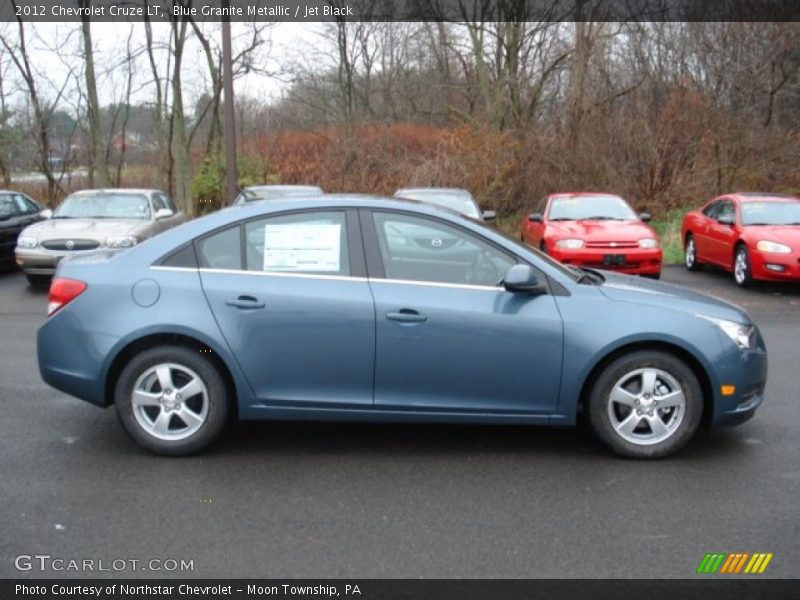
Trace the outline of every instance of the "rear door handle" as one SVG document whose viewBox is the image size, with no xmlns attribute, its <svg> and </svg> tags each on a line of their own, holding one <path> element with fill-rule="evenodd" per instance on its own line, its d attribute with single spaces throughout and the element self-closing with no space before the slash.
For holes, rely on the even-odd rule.
<svg viewBox="0 0 800 600">
<path fill-rule="evenodd" d="M 240 309 L 260 309 L 265 307 L 265 303 L 252 296 L 240 296 L 234 300 L 229 300 L 225 302 L 226 305 Z"/>
<path fill-rule="evenodd" d="M 415 310 L 409 309 L 402 309 L 398 311 L 386 313 L 386 318 L 389 320 L 408 323 L 419 322 L 423 322 L 427 320 L 427 317 Z"/>
</svg>

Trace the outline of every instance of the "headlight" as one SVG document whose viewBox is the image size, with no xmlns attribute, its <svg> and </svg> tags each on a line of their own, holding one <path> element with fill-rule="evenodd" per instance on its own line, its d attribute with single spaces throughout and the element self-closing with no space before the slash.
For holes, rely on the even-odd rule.
<svg viewBox="0 0 800 600">
<path fill-rule="evenodd" d="M 111 236 L 106 239 L 106 246 L 113 248 L 122 248 L 134 246 L 138 243 L 138 239 L 134 236 L 127 236 Z"/>
<path fill-rule="evenodd" d="M 584 247 L 584 241 L 579 239 L 563 239 L 556 242 L 555 245 L 556 248 L 567 249 L 579 249 Z"/>
<path fill-rule="evenodd" d="M 791 248 L 787 245 L 771 241 L 766 240 L 758 241 L 756 246 L 757 250 L 764 252 L 773 253 L 786 254 L 791 252 Z"/>
<path fill-rule="evenodd" d="M 17 240 L 17 247 L 27 249 L 31 249 L 37 247 L 37 240 L 35 237 L 25 236 L 20 236 Z"/>
<path fill-rule="evenodd" d="M 715 324 L 741 349 L 748 349 L 753 347 L 755 342 L 755 329 L 754 325 L 746 325 L 731 321 L 709 317 L 708 316 L 698 315 L 700 317 Z"/>
<path fill-rule="evenodd" d="M 653 238 L 645 238 L 639 240 L 638 243 L 641 248 L 650 249 L 654 249 L 659 247 L 660 245 L 658 240 Z"/>
</svg>

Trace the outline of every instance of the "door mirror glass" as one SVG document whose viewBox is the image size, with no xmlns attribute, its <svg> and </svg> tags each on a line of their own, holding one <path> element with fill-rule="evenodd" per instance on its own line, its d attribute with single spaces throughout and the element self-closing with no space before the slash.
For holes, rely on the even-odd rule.
<svg viewBox="0 0 800 600">
<path fill-rule="evenodd" d="M 39 216 L 44 219 L 48 219 L 52 217 L 53 211 L 50 209 L 45 209 L 39 212 Z"/>
<path fill-rule="evenodd" d="M 487 210 L 482 212 L 482 217 L 484 221 L 488 221 L 493 220 L 496 218 L 496 211 Z"/>
<path fill-rule="evenodd" d="M 532 222 L 536 222 L 540 223 L 543 222 L 543 215 L 540 213 L 531 213 L 528 218 L 528 220 Z"/>
<path fill-rule="evenodd" d="M 173 211 L 167 208 L 161 208 L 156 211 L 155 216 L 156 220 L 164 219 L 173 216 Z"/>
<path fill-rule="evenodd" d="M 506 274 L 503 282 L 504 286 L 507 291 L 516 293 L 539 294 L 545 293 L 546 289 L 544 285 L 540 284 L 534 271 L 529 265 L 517 264 L 510 267 Z"/>
</svg>

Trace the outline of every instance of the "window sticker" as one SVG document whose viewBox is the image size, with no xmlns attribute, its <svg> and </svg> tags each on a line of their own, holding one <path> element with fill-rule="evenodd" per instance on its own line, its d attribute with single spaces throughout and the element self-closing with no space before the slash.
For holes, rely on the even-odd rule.
<svg viewBox="0 0 800 600">
<path fill-rule="evenodd" d="M 318 224 L 269 224 L 265 226 L 263 271 L 340 272 L 341 240 L 341 224 Z"/>
</svg>

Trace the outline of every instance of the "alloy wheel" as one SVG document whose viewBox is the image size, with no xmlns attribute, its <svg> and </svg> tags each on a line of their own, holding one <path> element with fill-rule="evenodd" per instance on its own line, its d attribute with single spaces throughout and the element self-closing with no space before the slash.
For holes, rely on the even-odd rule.
<svg viewBox="0 0 800 600">
<path fill-rule="evenodd" d="M 637 445 L 650 445 L 659 443 L 669 438 L 678 430 L 685 415 L 686 399 L 682 387 L 674 377 L 665 371 L 655 368 L 641 368 L 629 372 L 619 379 L 614 385 L 607 401 L 607 413 L 614 431 L 624 440 Z"/>
<path fill-rule="evenodd" d="M 161 363 L 147 369 L 135 382 L 131 396 L 131 403 L 135 420 L 144 431 L 155 438 L 172 441 L 184 439 L 198 431 L 206 421 L 209 408 L 208 390 L 202 379 L 192 370 L 185 366 L 174 363 Z"/>
</svg>

